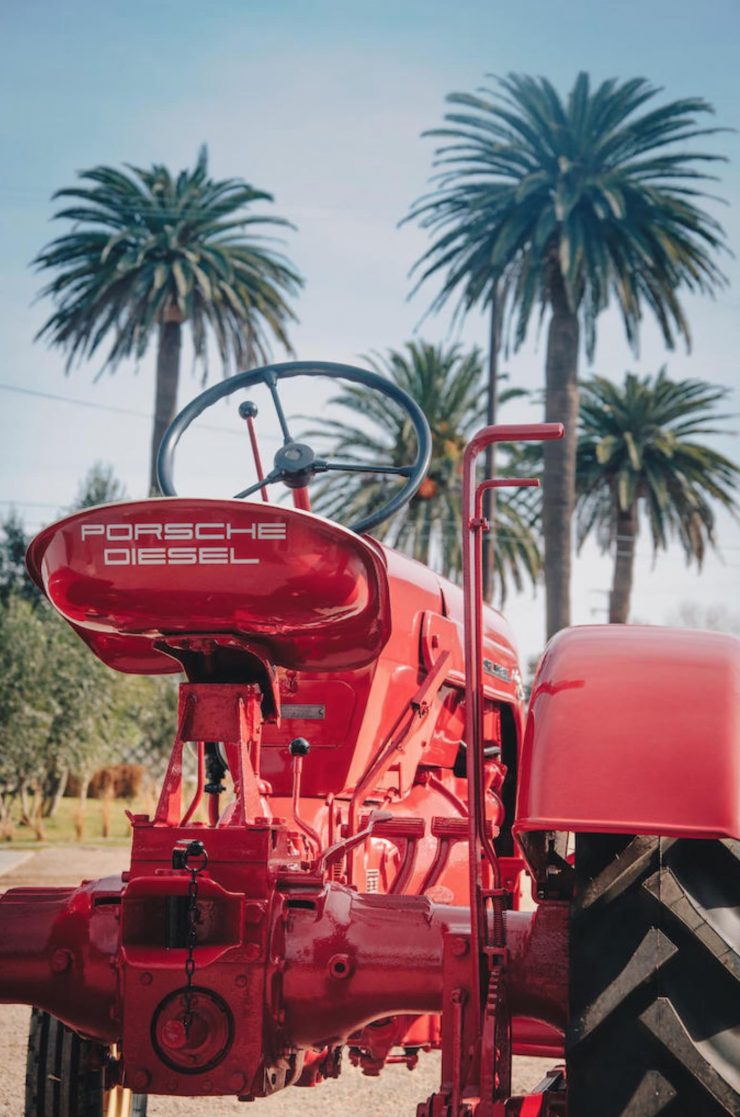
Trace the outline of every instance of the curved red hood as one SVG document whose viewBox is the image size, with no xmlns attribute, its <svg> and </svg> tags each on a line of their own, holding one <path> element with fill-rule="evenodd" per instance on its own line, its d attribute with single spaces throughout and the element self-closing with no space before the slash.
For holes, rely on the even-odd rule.
<svg viewBox="0 0 740 1117">
<path fill-rule="evenodd" d="M 275 664 L 302 670 L 360 667 L 376 659 L 389 637 L 388 577 L 379 551 L 357 534 L 312 514 L 273 505 L 199 499 L 167 498 L 87 508 L 43 530 L 30 545 L 26 561 L 33 580 L 100 659 L 117 670 L 147 674 L 177 671 L 180 665 L 154 645 L 165 637 L 231 632 L 261 643 Z"/>
</svg>

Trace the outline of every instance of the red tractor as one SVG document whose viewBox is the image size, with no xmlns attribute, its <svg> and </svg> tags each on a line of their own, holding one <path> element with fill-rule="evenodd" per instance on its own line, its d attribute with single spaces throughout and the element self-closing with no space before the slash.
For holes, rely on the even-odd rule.
<svg viewBox="0 0 740 1117">
<path fill-rule="evenodd" d="M 0 901 L 0 1000 L 33 1005 L 25 1117 L 96 1117 L 126 1100 L 142 1115 L 148 1094 L 260 1098 L 289 1086 L 307 1087 L 340 1074 L 343 1053 L 374 1075 L 390 1060 L 414 1066 L 420 1049 L 441 1048 L 440 1088 L 417 1110 L 418 1117 L 715 1117 L 740 1114 L 740 765 L 737 706 L 740 642 L 729 636 L 649 627 L 597 626 L 564 630 L 546 647 L 526 712 L 520 670 L 508 626 L 481 597 L 482 492 L 503 481 L 476 482 L 476 458 L 489 442 L 561 438 L 559 425 L 492 427 L 480 432 L 465 451 L 463 503 L 464 592 L 365 533 L 412 498 L 428 467 L 431 437 L 416 402 L 376 374 L 341 365 L 290 363 L 241 374 L 206 391 L 179 415 L 164 440 L 158 467 L 164 498 L 85 509 L 45 529 L 29 547 L 31 576 L 97 657 L 119 671 L 147 674 L 183 672 L 176 735 L 155 814 L 131 816 L 133 844 L 129 871 L 72 888 L 11 889 Z M 341 377 L 374 389 L 404 407 L 418 439 L 414 463 L 372 468 L 402 479 L 386 507 L 348 529 L 310 512 L 306 488 L 316 473 L 371 467 L 326 460 L 290 436 L 277 383 L 297 375 Z M 230 501 L 178 498 L 172 482 L 174 448 L 187 425 L 212 402 L 261 383 L 271 391 L 285 441 L 263 477 L 249 400 L 240 405 L 255 451 L 259 480 Z M 553 1066 L 535 1094 L 512 1095 L 512 1052 L 547 1056 Z M 280 480 L 293 491 L 294 509 L 267 502 L 267 487 Z M 198 775 L 193 798 L 183 801 L 183 762 L 189 757 Z"/>
</svg>

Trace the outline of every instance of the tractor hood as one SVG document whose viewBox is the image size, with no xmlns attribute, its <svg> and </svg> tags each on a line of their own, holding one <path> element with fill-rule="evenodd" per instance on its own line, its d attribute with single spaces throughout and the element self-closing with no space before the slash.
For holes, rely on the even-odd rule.
<svg viewBox="0 0 740 1117">
<path fill-rule="evenodd" d="M 376 659 L 389 637 L 388 581 L 381 550 L 345 528 L 309 513 L 272 505 L 198 499 L 168 498 L 101 506 L 83 510 L 46 528 L 31 544 L 26 558 L 30 574 L 55 607 L 103 662 L 118 670 L 146 675 L 180 671 L 180 664 L 163 650 L 169 639 L 226 633 L 258 643 L 274 664 L 301 670 L 359 667 Z"/>
</svg>

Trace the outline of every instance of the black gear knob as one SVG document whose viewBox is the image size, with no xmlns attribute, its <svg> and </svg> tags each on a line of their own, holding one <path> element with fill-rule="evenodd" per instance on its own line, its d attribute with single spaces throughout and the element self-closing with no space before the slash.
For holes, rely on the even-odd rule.
<svg viewBox="0 0 740 1117">
<path fill-rule="evenodd" d="M 310 751 L 310 743 L 305 738 L 299 737 L 292 740 L 289 744 L 289 754 L 294 757 L 299 756 L 304 757 L 308 755 Z"/>
<path fill-rule="evenodd" d="M 255 404 L 251 401 L 244 401 L 239 405 L 238 412 L 240 417 L 244 419 L 254 418 L 258 415 L 258 410 Z"/>
</svg>

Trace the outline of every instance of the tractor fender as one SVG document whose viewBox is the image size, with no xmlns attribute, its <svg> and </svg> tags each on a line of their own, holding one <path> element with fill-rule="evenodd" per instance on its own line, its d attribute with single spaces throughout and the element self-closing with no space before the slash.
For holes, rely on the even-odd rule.
<svg viewBox="0 0 740 1117">
<path fill-rule="evenodd" d="M 611 832 L 701 838 L 740 838 L 740 640 L 730 634 L 648 626 L 603 625 L 564 629 L 546 647 L 535 678 L 520 756 L 516 830 L 526 842 L 526 831 Z"/>
</svg>

